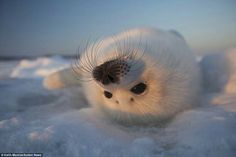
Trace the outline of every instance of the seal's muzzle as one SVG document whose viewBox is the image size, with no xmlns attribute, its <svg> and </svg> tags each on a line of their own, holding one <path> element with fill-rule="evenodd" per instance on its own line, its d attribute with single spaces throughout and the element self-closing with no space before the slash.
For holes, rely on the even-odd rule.
<svg viewBox="0 0 236 157">
<path fill-rule="evenodd" d="M 130 71 L 130 67 L 126 61 L 120 59 L 117 59 L 113 60 L 107 61 L 100 65 L 94 68 L 92 74 L 95 80 L 102 83 L 103 85 L 107 85 L 111 83 L 114 83 L 119 84 L 121 78 L 125 75 Z"/>
</svg>

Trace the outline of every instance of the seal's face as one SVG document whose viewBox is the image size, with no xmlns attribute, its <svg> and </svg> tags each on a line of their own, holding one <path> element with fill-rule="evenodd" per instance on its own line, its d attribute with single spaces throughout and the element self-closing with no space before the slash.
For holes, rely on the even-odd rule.
<svg viewBox="0 0 236 157">
<path fill-rule="evenodd" d="M 140 82 L 138 83 L 129 89 L 129 87 L 125 88 L 126 89 L 122 88 L 117 87 L 117 88 L 113 90 L 105 89 L 104 90 L 103 95 L 104 93 L 104 98 L 108 100 L 105 100 L 105 102 L 108 102 L 113 104 L 118 107 L 117 109 L 121 110 L 123 109 L 119 109 L 118 105 L 122 105 L 122 106 L 126 105 L 127 106 L 131 106 L 135 104 L 135 99 L 140 96 L 140 97 L 144 96 L 147 91 L 147 84 L 143 82 Z M 117 108 L 113 106 L 112 108 Z"/>
<path fill-rule="evenodd" d="M 130 78 L 129 73 L 131 69 L 131 65 L 130 65 L 124 60 L 117 59 L 115 60 L 107 61 L 104 63 L 94 68 L 92 73 L 94 78 L 99 85 L 101 85 L 104 90 L 104 95 L 106 99 L 113 99 L 113 93 L 117 93 L 117 90 L 120 90 L 120 87 L 124 88 L 122 85 L 122 81 L 128 74 L 128 78 L 136 83 L 135 79 L 132 80 L 132 75 Z M 133 94 L 138 95 L 144 94 L 147 88 L 147 84 L 146 83 L 141 81 L 134 85 L 135 86 L 130 87 L 129 92 Z M 115 102 L 116 104 L 120 104 L 119 102 L 128 98 L 123 98 L 120 100 L 116 98 Z M 131 96 L 129 99 L 129 103 L 132 103 L 135 99 Z"/>
<path fill-rule="evenodd" d="M 143 60 L 139 57 L 138 63 L 134 64 L 135 60 L 122 60 L 118 59 L 112 60 L 107 61 L 95 67 L 92 72 L 95 84 L 94 88 L 96 88 L 96 94 L 102 98 L 101 101 L 97 101 L 99 107 L 106 113 L 111 117 L 118 121 L 123 121 L 127 124 L 128 122 L 133 123 L 136 121 L 140 123 L 144 123 L 147 121 L 157 121 L 152 117 L 156 116 L 159 109 L 156 104 L 160 104 L 161 96 L 164 91 L 155 73 L 157 71 L 152 68 L 145 67 L 147 59 Z"/>
</svg>

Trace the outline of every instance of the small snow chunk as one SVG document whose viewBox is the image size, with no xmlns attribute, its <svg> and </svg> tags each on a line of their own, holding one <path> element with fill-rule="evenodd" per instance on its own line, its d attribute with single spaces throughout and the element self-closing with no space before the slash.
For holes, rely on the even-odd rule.
<svg viewBox="0 0 236 157">
<path fill-rule="evenodd" d="M 236 93 L 236 48 L 235 48 L 224 52 L 215 54 L 210 54 L 203 57 L 200 63 L 203 75 L 203 80 L 204 86 L 208 92 L 219 92 L 223 91 L 227 93 Z"/>
<path fill-rule="evenodd" d="M 54 131 L 53 132 L 53 128 L 54 127 L 50 126 L 41 131 L 34 131 L 29 134 L 28 138 L 33 141 L 41 140 L 39 141 L 46 141 L 50 139 L 48 138 L 50 138 L 54 135 L 52 135 Z"/>
</svg>

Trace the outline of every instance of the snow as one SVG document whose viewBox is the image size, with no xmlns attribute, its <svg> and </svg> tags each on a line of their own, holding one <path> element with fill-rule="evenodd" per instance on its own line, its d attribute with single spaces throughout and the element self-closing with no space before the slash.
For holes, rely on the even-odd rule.
<svg viewBox="0 0 236 157">
<path fill-rule="evenodd" d="M 236 48 L 232 49 L 230 49 L 224 53 L 220 53 L 212 55 L 208 55 L 203 58 L 201 62 L 202 70 L 204 75 L 203 76 L 205 80 L 204 85 L 210 93 L 211 92 L 218 92 L 223 91 L 227 93 L 235 93 L 236 91 L 236 60 L 235 62 L 236 56 Z"/>
<path fill-rule="evenodd" d="M 44 57 L 38 58 L 35 60 L 26 60 L 28 59 L 21 60 L 19 64 L 13 70 L 10 76 L 13 78 L 29 78 L 44 77 L 51 73 L 56 71 L 67 67 L 70 65 L 68 61 L 65 60 L 59 56 L 55 56 L 51 58 Z"/>
<path fill-rule="evenodd" d="M 236 100 L 235 93 L 226 91 L 224 86 L 231 82 L 221 83 L 218 77 L 226 73 L 218 72 L 222 68 L 215 69 L 214 66 L 221 66 L 226 63 L 221 61 L 212 63 L 215 55 L 210 55 L 205 58 L 204 56 L 200 63 L 204 72 L 205 80 L 211 79 L 210 85 L 204 94 L 202 100 L 202 106 L 197 108 L 192 109 L 179 114 L 170 122 L 161 126 L 122 126 L 111 122 L 104 118 L 102 114 L 89 107 L 80 87 L 74 87 L 60 90 L 50 91 L 42 87 L 42 78 L 51 72 L 69 65 L 70 61 L 58 57 L 46 58 L 39 58 L 35 60 L 23 60 L 13 66 L 6 66 L 7 70 L 0 70 L 0 76 L 9 75 L 9 77 L 0 77 L 0 84 L 0 152 L 38 152 L 43 154 L 48 157 L 63 156 L 78 157 L 108 157 L 112 156 L 119 157 L 161 157 L 165 156 L 198 157 L 219 157 L 223 156 L 232 157 L 236 156 Z M 230 77 L 235 74 L 232 69 L 226 76 Z M 227 61 L 228 67 L 232 67 L 230 63 Z M 212 75 L 218 78 L 214 80 Z M 211 73 L 212 69 L 217 72 Z"/>
</svg>

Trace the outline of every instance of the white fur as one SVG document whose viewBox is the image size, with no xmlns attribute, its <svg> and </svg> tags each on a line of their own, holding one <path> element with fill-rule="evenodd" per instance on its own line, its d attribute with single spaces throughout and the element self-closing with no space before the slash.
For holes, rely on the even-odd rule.
<svg viewBox="0 0 236 157">
<path fill-rule="evenodd" d="M 158 122 L 171 117 L 178 112 L 195 105 L 200 89 L 200 78 L 199 69 L 193 55 L 182 38 L 171 32 L 152 29 L 135 29 L 117 35 L 115 38 L 109 38 L 104 40 L 99 49 L 97 57 L 98 65 L 102 63 L 118 53 L 127 51 L 127 47 L 131 46 L 131 49 L 138 49 L 137 59 L 141 62 L 136 65 L 138 69 L 143 69 L 141 70 L 136 70 L 121 81 L 121 83 L 117 85 L 101 86 L 97 81 L 84 82 L 83 84 L 84 90 L 89 101 L 92 105 L 102 111 L 112 119 L 127 124 L 137 123 L 146 124 Z M 138 95 L 133 94 L 130 90 L 133 86 L 140 82 L 146 82 L 148 86 L 147 90 L 144 94 Z M 103 93 L 106 89 L 114 95 L 111 99 L 107 99 Z M 134 102 L 129 101 L 131 97 L 134 98 Z M 119 105 L 114 101 L 119 100 Z M 140 66 L 143 62 L 144 66 Z"/>
<path fill-rule="evenodd" d="M 90 46 L 81 57 L 79 65 L 81 67 L 94 67 L 99 65 L 118 56 L 128 54 L 132 51 L 135 51 L 135 57 L 130 62 L 134 60 L 135 64 L 132 65 L 131 70 L 126 76 L 122 78 L 120 84 L 113 84 L 105 86 L 94 80 L 90 81 L 82 81 L 82 85 L 86 96 L 90 104 L 106 115 L 110 119 L 121 122 L 125 124 L 150 124 L 157 123 L 172 117 L 177 113 L 185 109 L 195 106 L 199 95 L 200 87 L 200 76 L 199 69 L 194 56 L 181 36 L 172 31 L 164 31 L 156 29 L 146 28 L 141 29 L 134 29 L 103 40 Z M 132 87 L 140 82 L 144 82 L 148 85 L 146 91 L 140 95 L 136 95 L 130 91 Z M 84 80 L 92 78 L 91 68 L 89 72 L 82 71 L 78 70 Z M 104 90 L 111 92 L 114 95 L 109 99 L 104 96 Z M 135 100 L 131 102 L 131 97 Z M 115 103 L 119 100 L 119 104 Z"/>
</svg>

